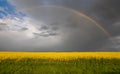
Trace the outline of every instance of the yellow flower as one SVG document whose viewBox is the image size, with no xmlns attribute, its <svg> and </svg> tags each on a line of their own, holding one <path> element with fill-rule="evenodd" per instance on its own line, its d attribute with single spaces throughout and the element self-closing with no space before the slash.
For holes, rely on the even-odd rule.
<svg viewBox="0 0 120 74">
<path fill-rule="evenodd" d="M 115 58 L 119 58 L 120 60 L 120 52 L 0 52 L 0 60 L 9 59 L 7 58 L 12 59 L 18 59 L 19 58 L 20 59 L 25 58 L 40 59 L 47 59 L 62 60 L 70 60 L 80 58 L 88 58 L 86 59 L 93 58 L 98 58 L 96 59 L 103 58 L 109 58 L 107 59 Z"/>
</svg>

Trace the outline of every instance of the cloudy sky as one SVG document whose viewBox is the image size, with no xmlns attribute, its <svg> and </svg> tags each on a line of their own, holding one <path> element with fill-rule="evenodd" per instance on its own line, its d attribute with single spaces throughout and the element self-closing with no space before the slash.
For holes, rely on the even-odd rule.
<svg viewBox="0 0 120 74">
<path fill-rule="evenodd" d="M 0 51 L 120 51 L 120 13 L 120 7 L 119 9 L 120 4 L 120 0 L 69 0 L 0 0 Z"/>
</svg>

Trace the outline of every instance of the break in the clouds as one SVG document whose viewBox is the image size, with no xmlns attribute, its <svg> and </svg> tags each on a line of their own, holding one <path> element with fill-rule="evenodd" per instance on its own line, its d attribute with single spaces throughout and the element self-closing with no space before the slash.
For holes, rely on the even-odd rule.
<svg viewBox="0 0 120 74">
<path fill-rule="evenodd" d="M 119 26 L 119 17 L 117 10 L 120 10 L 114 7 L 115 4 L 108 5 L 109 8 L 109 6 L 113 5 L 112 11 L 108 8 L 108 10 L 104 10 L 104 6 L 109 2 L 113 0 L 106 1 L 92 0 L 40 0 L 1 0 L 0 3 L 0 50 L 3 51 L 119 51 L 119 42 L 117 42 L 119 39 L 119 29 L 117 29 Z M 115 16 L 115 11 L 118 16 Z M 112 12 L 114 8 L 114 15 Z M 109 14 L 105 13 L 109 12 Z M 114 31 L 115 28 L 115 33 Z"/>
</svg>

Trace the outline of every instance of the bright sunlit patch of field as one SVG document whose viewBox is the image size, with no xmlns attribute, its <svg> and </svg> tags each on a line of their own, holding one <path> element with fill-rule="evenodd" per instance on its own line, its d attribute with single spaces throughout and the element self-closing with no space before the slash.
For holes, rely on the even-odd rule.
<svg viewBox="0 0 120 74">
<path fill-rule="evenodd" d="M 107 58 L 107 59 L 111 58 L 115 58 L 120 59 L 120 52 L 0 52 L 0 57 L 1 61 L 3 59 L 9 59 L 7 58 L 12 59 L 18 59 L 19 57 L 19 59 L 23 58 L 27 58 L 40 59 L 40 58 L 43 59 L 59 59 L 63 60 L 61 59 L 68 60 L 69 60 L 81 58 Z"/>
</svg>

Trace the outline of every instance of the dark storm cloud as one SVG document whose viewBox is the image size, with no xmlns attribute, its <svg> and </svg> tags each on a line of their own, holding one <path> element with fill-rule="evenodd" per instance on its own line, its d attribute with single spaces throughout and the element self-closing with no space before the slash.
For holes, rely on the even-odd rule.
<svg viewBox="0 0 120 74">
<path fill-rule="evenodd" d="M 49 26 L 47 25 L 42 25 L 40 29 L 41 30 L 48 30 L 49 28 Z"/>
<path fill-rule="evenodd" d="M 35 35 L 37 37 L 41 36 L 44 37 L 55 36 L 59 34 L 56 33 L 51 31 L 47 31 L 47 32 L 35 33 L 32 34 Z"/>
<path fill-rule="evenodd" d="M 0 37 L 0 41 L 2 39 L 2 42 L 0 42 L 1 51 L 2 50 L 4 49 L 9 50 L 9 48 L 11 48 L 10 50 L 23 51 L 118 51 L 118 49 L 114 48 L 117 46 L 112 46 L 113 43 L 112 42 L 110 38 L 106 35 L 104 31 L 100 29 L 100 27 L 95 24 L 95 23 L 84 17 L 71 11 L 64 8 L 65 7 L 73 9 L 80 12 L 84 13 L 94 19 L 99 22 L 101 26 L 109 32 L 112 36 L 117 35 L 119 35 L 119 31 L 120 31 L 118 27 L 120 27 L 119 24 L 119 8 L 116 8 L 119 4 L 118 5 L 119 1 L 117 0 L 104 0 L 106 1 L 100 0 L 33 0 L 9 0 L 9 2 L 15 6 L 17 7 L 15 8 L 25 13 L 29 17 L 37 21 L 37 28 L 39 32 L 32 32 L 32 34 L 27 34 L 34 37 L 31 39 L 26 39 L 28 37 L 26 37 L 25 36 L 25 40 L 20 41 L 19 39 L 15 39 L 19 36 L 15 36 L 14 38 L 14 34 L 11 38 L 8 34 L 8 43 L 7 42 L 6 37 L 5 39 L 3 34 L 3 38 Z M 48 7 L 40 6 L 43 5 L 56 5 L 58 6 Z M 45 24 L 38 24 L 42 22 Z M 24 35 L 21 37 L 24 39 Z M 64 6 L 62 7 L 57 7 L 59 6 Z M 10 44 L 9 42 L 13 41 Z M 28 29 L 24 29 L 22 30 L 26 30 Z M 34 23 L 33 26 L 35 26 Z M 33 31 L 35 30 L 33 29 L 32 29 Z"/>
<path fill-rule="evenodd" d="M 24 27 L 19 30 L 21 31 L 25 31 L 29 29 L 25 27 Z"/>
<path fill-rule="evenodd" d="M 0 23 L 0 31 L 5 31 L 6 29 L 6 24 L 4 23 Z"/>
<path fill-rule="evenodd" d="M 100 22 L 101 22 L 103 27 L 109 32 L 113 35 L 120 35 L 120 28 L 119 30 L 120 26 L 119 28 L 114 25 L 114 23 L 119 22 L 120 20 L 119 21 L 120 17 L 120 13 L 119 15 L 120 11 L 119 5 L 120 6 L 119 4 L 120 2 L 119 0 L 110 0 L 100 1 L 102 0 L 99 1 L 95 4 L 94 5 L 92 8 L 92 11 L 90 11 L 94 14 L 93 17 L 96 16 L 95 19 L 96 19 Z"/>
<path fill-rule="evenodd" d="M 7 25 L 4 23 L 0 22 L 0 25 Z"/>
<path fill-rule="evenodd" d="M 119 31 L 120 26 L 119 28 L 115 26 L 114 25 L 115 22 L 119 22 L 120 20 L 119 21 L 120 17 L 120 7 L 119 9 L 120 4 L 119 6 L 120 1 L 118 0 L 103 0 L 105 1 L 101 0 L 74 0 L 76 1 L 72 0 L 67 1 L 69 0 L 35 0 L 34 2 L 31 0 L 29 0 L 29 2 L 26 0 L 27 1 L 19 0 L 18 2 L 14 2 L 13 0 L 13 4 L 18 5 L 18 8 L 22 8 L 27 7 L 27 8 L 32 7 L 34 7 L 35 4 L 36 6 L 43 5 L 56 5 L 63 6 L 74 9 L 76 10 L 84 13 L 91 17 L 102 24 L 100 25 L 102 26 L 109 32 L 113 35 L 119 35 L 120 29 Z"/>
</svg>

